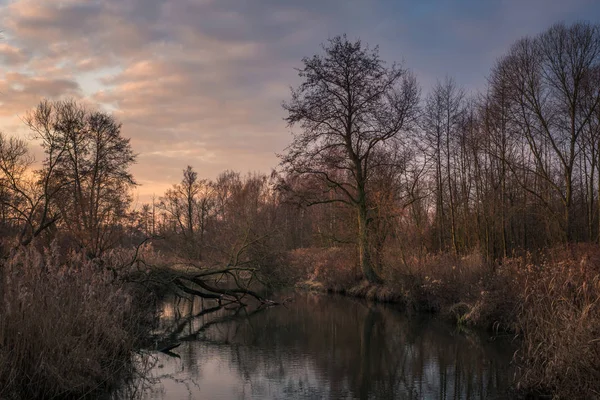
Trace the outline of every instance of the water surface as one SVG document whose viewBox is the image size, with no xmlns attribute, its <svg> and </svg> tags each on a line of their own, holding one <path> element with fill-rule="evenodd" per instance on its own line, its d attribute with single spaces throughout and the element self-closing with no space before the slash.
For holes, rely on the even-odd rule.
<svg viewBox="0 0 600 400">
<path fill-rule="evenodd" d="M 345 297 L 297 292 L 286 305 L 254 311 L 240 311 L 235 315 L 229 310 L 210 311 L 216 304 L 209 302 L 166 301 L 162 308 L 161 329 L 172 336 L 157 347 L 181 343 L 170 355 L 154 351 L 150 356 L 149 373 L 141 398 L 152 399 L 505 399 L 512 376 L 510 362 L 512 351 L 509 341 L 478 333 L 466 333 L 431 317 L 410 317 L 391 306 L 375 305 Z"/>
</svg>

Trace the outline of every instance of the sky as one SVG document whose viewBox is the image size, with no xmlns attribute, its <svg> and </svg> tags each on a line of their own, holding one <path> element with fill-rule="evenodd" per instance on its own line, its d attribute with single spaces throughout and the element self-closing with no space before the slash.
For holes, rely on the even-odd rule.
<svg viewBox="0 0 600 400">
<path fill-rule="evenodd" d="M 451 76 L 471 94 L 484 89 L 487 75 L 495 62 L 518 38 L 539 33 L 560 21 L 568 23 L 583 20 L 600 24 L 600 0 L 467 0 L 463 1 L 343 0 L 22 0 L 11 1 L 0 0 L 0 131 L 30 139 L 21 118 L 42 99 L 76 98 L 92 107 L 110 111 L 123 124 L 122 135 L 129 138 L 138 158 L 132 171 L 140 186 L 135 189 L 136 204 L 147 202 L 180 180 L 185 167 L 191 164 L 201 177 L 211 179 L 227 169 L 243 172 L 270 172 L 278 163 L 277 157 L 291 141 L 291 130 L 286 125 L 281 103 L 290 98 L 290 88 L 300 82 L 295 69 L 301 67 L 302 58 L 319 52 L 328 38 L 345 33 L 352 39 L 358 38 L 372 46 L 379 45 L 382 59 L 400 62 L 415 73 L 425 95 L 436 80 Z M 32 151 L 38 160 L 44 158 L 39 146 L 31 141 Z"/>
</svg>

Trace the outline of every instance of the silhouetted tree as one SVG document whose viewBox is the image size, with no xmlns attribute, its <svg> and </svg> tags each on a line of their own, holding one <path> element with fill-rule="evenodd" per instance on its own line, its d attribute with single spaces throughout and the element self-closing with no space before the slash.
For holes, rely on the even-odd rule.
<svg viewBox="0 0 600 400">
<path fill-rule="evenodd" d="M 575 238 L 574 200 L 576 193 L 576 181 L 581 151 L 585 148 L 585 133 L 600 105 L 600 86 L 589 82 L 598 82 L 596 77 L 600 63 L 600 28 L 596 25 L 578 23 L 568 27 L 560 23 L 534 38 L 524 38 L 513 45 L 508 55 L 499 61 L 493 72 L 493 80 L 504 82 L 511 98 L 511 113 L 520 133 L 525 139 L 534 163 L 527 164 L 523 159 L 518 167 L 534 175 L 539 183 L 532 187 L 521 182 L 523 188 L 531 193 L 559 221 L 564 240 L 570 241 Z"/>
<path fill-rule="evenodd" d="M 202 260 L 203 255 L 204 239 L 208 217 L 213 208 L 214 200 L 212 194 L 212 186 L 207 180 L 199 179 L 197 173 L 190 165 L 183 172 L 182 181 L 166 191 L 164 196 L 159 199 L 158 208 L 165 211 L 175 223 L 174 229 L 167 233 L 171 233 L 182 238 L 184 248 L 183 250 L 187 256 L 195 259 Z"/>
<path fill-rule="evenodd" d="M 17 245 L 28 245 L 34 238 L 38 236 L 58 220 L 59 215 L 50 208 L 50 198 L 56 193 L 56 189 L 50 189 L 49 184 L 58 156 L 61 150 L 55 151 L 55 157 L 47 161 L 48 168 L 31 174 L 30 169 L 34 161 L 24 141 L 13 137 L 9 138 L 0 132 L 0 203 L 2 207 L 2 222 L 5 229 L 17 229 L 19 232 L 17 240 Z"/>
<path fill-rule="evenodd" d="M 136 161 L 128 139 L 121 137 L 121 125 L 111 116 L 101 111 L 91 111 L 72 100 L 52 102 L 44 99 L 24 120 L 37 139 L 41 140 L 46 156 L 41 174 L 46 179 L 42 184 L 46 198 L 50 201 L 53 210 L 59 213 L 63 229 L 70 232 L 74 240 L 92 257 L 98 256 L 117 243 L 120 230 L 119 222 L 127 213 L 131 200 L 129 189 L 136 184 L 128 168 Z"/>
<path fill-rule="evenodd" d="M 388 68 L 380 58 L 378 48 L 371 49 L 359 40 L 352 42 L 344 36 L 336 36 L 324 48 L 325 54 L 303 59 L 304 66 L 298 72 L 304 83 L 292 91 L 292 98 L 282 106 L 288 113 L 287 121 L 290 126 L 299 125 L 302 132 L 295 132 L 292 143 L 281 156 L 281 166 L 288 175 L 310 175 L 321 183 L 307 198 L 307 204 L 332 203 L 343 203 L 355 208 L 357 215 L 358 244 L 361 268 L 366 279 L 375 283 L 381 280 L 373 266 L 369 247 L 370 201 L 369 184 L 372 178 L 372 170 L 381 162 L 377 155 L 386 152 L 390 142 L 403 140 L 405 133 L 410 131 L 417 116 L 419 90 L 414 76 L 406 70 L 394 64 Z"/>
<path fill-rule="evenodd" d="M 453 181 L 453 157 L 456 152 L 455 146 L 465 110 L 465 98 L 464 91 L 457 86 L 453 79 L 447 77 L 443 83 L 438 81 L 427 98 L 423 116 L 423 126 L 425 140 L 430 153 L 430 157 L 434 160 L 435 166 L 436 198 L 436 220 L 438 225 L 440 249 L 444 248 L 443 234 L 445 225 L 444 216 L 444 209 L 450 210 L 450 231 L 452 247 L 455 254 L 458 250 L 456 211 L 456 188 Z M 448 198 L 448 205 L 446 209 L 444 202 L 444 198 Z"/>
</svg>

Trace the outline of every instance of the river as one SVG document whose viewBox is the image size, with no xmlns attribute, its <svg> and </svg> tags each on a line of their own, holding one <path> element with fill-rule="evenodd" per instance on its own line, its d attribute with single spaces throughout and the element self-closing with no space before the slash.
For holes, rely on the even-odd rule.
<svg viewBox="0 0 600 400">
<path fill-rule="evenodd" d="M 256 311 L 211 310 L 215 304 L 207 301 L 181 301 L 167 300 L 162 306 L 159 331 L 170 333 L 171 338 L 163 343 L 157 343 L 157 348 L 180 344 L 168 354 L 161 352 L 147 352 L 139 361 L 146 371 L 136 384 L 135 395 L 141 399 L 452 399 L 509 399 L 508 390 L 513 374 L 510 362 L 513 351 L 509 338 L 462 330 L 430 316 L 411 316 L 392 306 L 369 303 L 347 297 L 299 292 L 289 295 L 285 304 Z"/>
</svg>

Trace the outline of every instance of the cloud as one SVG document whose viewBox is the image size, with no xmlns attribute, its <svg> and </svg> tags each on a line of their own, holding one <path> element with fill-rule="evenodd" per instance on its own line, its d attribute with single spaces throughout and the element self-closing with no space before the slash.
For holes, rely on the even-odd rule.
<svg viewBox="0 0 600 400">
<path fill-rule="evenodd" d="M 21 65 L 28 61 L 29 57 L 22 49 L 12 46 L 6 43 L 0 43 L 0 58 L 3 64 L 10 66 L 16 66 Z"/>
<path fill-rule="evenodd" d="M 327 38 L 347 31 L 349 38 L 361 37 L 365 42 L 381 45 L 381 56 L 388 61 L 404 60 L 406 66 L 414 70 L 425 88 L 446 74 L 455 75 L 458 83 L 473 89 L 481 86 L 495 58 L 520 36 L 541 31 L 558 19 L 573 20 L 600 16 L 599 6 L 587 0 L 570 2 L 533 0 L 528 2 L 506 1 L 492 3 L 470 0 L 461 2 L 368 0 L 257 0 L 241 2 L 237 0 L 16 0 L 2 6 L 0 21 L 4 34 L 0 44 L 0 100 L 3 120 L 23 114 L 43 97 L 53 98 L 74 96 L 112 111 L 123 124 L 123 132 L 140 155 L 133 171 L 143 186 L 139 193 L 160 193 L 179 178 L 186 165 L 193 165 L 203 177 L 214 177 L 226 167 L 242 171 L 268 170 L 278 163 L 274 153 L 282 151 L 290 139 L 280 104 L 289 96 L 289 87 L 299 83 L 295 67 L 299 67 L 301 58 L 316 53 Z M 12 120 L 3 126 L 15 126 Z"/>
<path fill-rule="evenodd" d="M 7 72 L 0 81 L 0 116 L 2 117 L 23 115 L 28 109 L 32 108 L 43 98 L 77 97 L 80 95 L 79 86 L 76 81 L 68 79 L 54 79 L 41 76 L 32 76 L 16 72 Z"/>
</svg>

